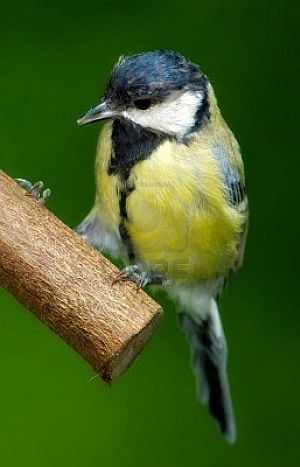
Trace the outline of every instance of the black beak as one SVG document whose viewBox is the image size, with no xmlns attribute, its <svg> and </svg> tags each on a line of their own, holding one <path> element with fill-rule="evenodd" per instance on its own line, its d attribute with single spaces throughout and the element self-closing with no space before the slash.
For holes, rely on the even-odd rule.
<svg viewBox="0 0 300 467">
<path fill-rule="evenodd" d="M 100 120 L 111 118 L 118 116 L 119 112 L 113 109 L 111 101 L 108 98 L 107 100 L 103 100 L 97 105 L 89 110 L 84 116 L 77 120 L 78 125 L 83 125 L 92 123 L 97 121 Z"/>
</svg>

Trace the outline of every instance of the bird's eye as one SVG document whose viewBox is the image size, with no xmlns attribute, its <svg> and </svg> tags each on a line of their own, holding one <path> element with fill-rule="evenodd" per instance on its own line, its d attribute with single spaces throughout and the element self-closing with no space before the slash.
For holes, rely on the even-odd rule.
<svg viewBox="0 0 300 467">
<path fill-rule="evenodd" d="M 145 110 L 149 108 L 151 104 L 151 100 L 149 99 L 138 99 L 140 100 L 135 100 L 134 103 L 135 107 L 136 107 L 141 110 Z"/>
</svg>

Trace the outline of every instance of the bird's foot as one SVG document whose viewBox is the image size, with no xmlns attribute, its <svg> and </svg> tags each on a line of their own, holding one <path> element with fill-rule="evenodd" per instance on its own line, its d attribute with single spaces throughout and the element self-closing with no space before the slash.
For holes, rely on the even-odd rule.
<svg viewBox="0 0 300 467">
<path fill-rule="evenodd" d="M 30 181 L 23 179 L 18 178 L 14 180 L 23 188 L 27 191 L 26 195 L 34 198 L 40 203 L 44 204 L 49 197 L 52 191 L 48 188 L 44 190 L 43 189 L 44 185 L 42 181 L 39 181 L 33 184 Z"/>
<path fill-rule="evenodd" d="M 132 281 L 136 284 L 138 289 L 143 288 L 147 285 L 160 285 L 163 283 L 163 279 L 157 276 L 153 276 L 148 272 L 141 270 L 139 265 L 130 265 L 121 270 L 117 275 L 111 284 L 113 285 L 118 282 L 123 282 L 128 280 Z"/>
</svg>

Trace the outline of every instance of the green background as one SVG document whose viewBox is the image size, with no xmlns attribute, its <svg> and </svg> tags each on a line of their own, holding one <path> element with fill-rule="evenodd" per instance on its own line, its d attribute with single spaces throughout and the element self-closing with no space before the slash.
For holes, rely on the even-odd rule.
<svg viewBox="0 0 300 467">
<path fill-rule="evenodd" d="M 243 150 L 251 210 L 251 223 L 245 264 L 222 297 L 222 314 L 230 350 L 229 372 L 238 426 L 238 443 L 232 447 L 225 443 L 205 408 L 199 405 L 194 394 L 194 381 L 189 364 L 189 353 L 184 336 L 177 327 L 174 307 L 162 297 L 166 313 L 159 329 L 134 366 L 110 388 L 96 378 L 88 365 L 4 290 L 0 290 L 0 466 L 133 466 L 262 466 L 271 467 L 300 465 L 299 304 L 299 132 L 296 127 L 299 111 L 296 46 L 299 8 L 296 1 L 260 1 L 134 2 L 40 0 L 15 2 L 12 6 L 1 5 L 0 20 L 1 60 L 0 167 L 12 176 L 44 181 L 54 192 L 47 206 L 69 225 L 77 225 L 92 205 L 94 189 L 94 154 L 99 126 L 76 127 L 76 118 L 100 97 L 112 66 L 119 56 L 159 47 L 178 49 L 200 65 L 212 80 L 223 113 L 237 137 Z"/>
</svg>

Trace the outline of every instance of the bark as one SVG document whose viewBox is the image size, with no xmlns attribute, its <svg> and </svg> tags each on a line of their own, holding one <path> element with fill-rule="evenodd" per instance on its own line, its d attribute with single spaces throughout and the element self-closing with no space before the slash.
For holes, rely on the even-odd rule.
<svg viewBox="0 0 300 467">
<path fill-rule="evenodd" d="M 130 282 L 115 283 L 112 287 L 112 282 L 119 270 L 43 206 L 30 196 L 4 173 L 0 170 L 0 284 L 10 291 L 21 303 L 86 359 L 105 381 L 109 382 L 125 371 L 146 343 L 160 319 L 163 310 L 141 290 L 137 292 L 136 286 Z"/>
</svg>

